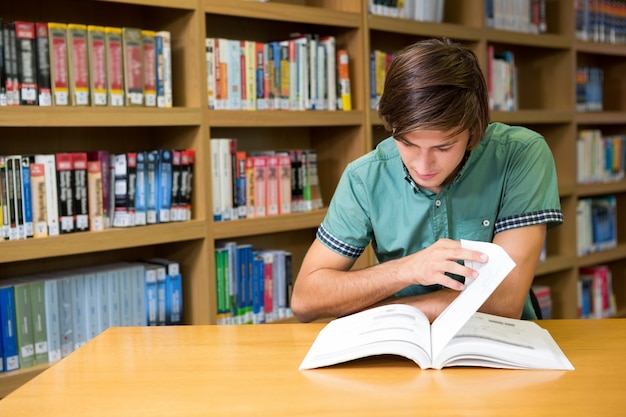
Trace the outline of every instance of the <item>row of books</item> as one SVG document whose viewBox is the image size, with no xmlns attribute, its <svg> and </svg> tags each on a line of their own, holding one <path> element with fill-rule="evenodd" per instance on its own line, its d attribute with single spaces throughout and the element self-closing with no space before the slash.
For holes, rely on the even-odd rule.
<svg viewBox="0 0 626 417">
<path fill-rule="evenodd" d="M 215 249 L 216 270 L 215 274 L 217 293 L 217 324 L 261 324 L 293 316 L 290 307 L 290 299 L 292 280 L 292 256 L 290 252 L 282 250 L 258 249 L 249 244 L 239 244 L 235 242 L 228 242 Z"/>
<path fill-rule="evenodd" d="M 348 53 L 346 49 L 337 48 L 335 37 L 310 34 L 299 34 L 282 41 L 263 42 L 209 37 L 205 41 L 208 92 L 207 90 L 208 109 L 225 110 L 342 110 L 347 111 L 352 109 L 349 72 L 350 68 Z"/>
<path fill-rule="evenodd" d="M 384 16 L 420 21 L 437 22 L 442 22 L 444 14 L 445 0 L 369 0 L 369 14 Z"/>
<path fill-rule="evenodd" d="M 546 4 L 546 0 L 486 0 L 485 5 L 486 26 L 493 28 L 530 33 L 547 33 Z"/>
<path fill-rule="evenodd" d="M 378 104 L 383 92 L 387 69 L 395 56 L 395 52 L 379 50 L 371 50 L 369 59 L 370 67 L 370 108 L 374 110 L 378 110 Z"/>
<path fill-rule="evenodd" d="M 620 0 L 574 0 L 576 27 L 576 38 L 580 40 L 587 41 L 617 44 L 622 44 L 626 43 L 626 1 Z"/>
<path fill-rule="evenodd" d="M 56 362 L 80 347 L 109 327 L 130 326 L 176 325 L 182 323 L 182 279 L 179 262 L 155 257 L 144 262 L 130 262 L 110 264 L 87 268 L 48 273 L 5 280 L 0 289 L 0 371 L 6 372 L 39 364 Z"/>
<path fill-rule="evenodd" d="M 599 265 L 601 266 L 585 267 L 579 269 L 579 279 L 577 284 L 578 294 L 578 310 L 579 318 L 585 319 L 592 318 L 606 318 L 614 316 L 616 312 L 616 300 L 612 283 L 612 273 L 610 269 L 607 265 Z"/>
<path fill-rule="evenodd" d="M 604 73 L 602 68 L 584 66 L 586 67 L 578 67 L 576 71 L 576 110 L 581 112 L 588 111 L 603 111 L 603 85 Z"/>
<path fill-rule="evenodd" d="M 617 246 L 617 231 L 616 198 L 613 194 L 605 196 L 582 198 L 578 200 L 576 213 L 577 227 L 577 254 L 581 256 L 591 253 L 612 249 Z"/>
<path fill-rule="evenodd" d="M 576 144 L 577 150 L 577 181 L 579 184 L 596 183 L 602 183 L 620 181 L 624 179 L 624 173 L 626 162 L 626 135 L 603 135 L 600 129 L 582 129 L 578 131 Z"/>
<path fill-rule="evenodd" d="M 79 106 L 129 106 L 172 107 L 172 68 L 170 32 L 146 30 L 132 27 L 107 27 L 74 23 L 12 21 L 0 20 L 2 28 L 0 36 L 0 105 Z"/>
<path fill-rule="evenodd" d="M 83 231 L 101 231 L 110 227 L 125 227 L 173 221 L 186 221 L 191 219 L 191 200 L 194 154 L 193 150 L 156 150 L 111 154 L 107 151 L 63 152 L 51 154 L 17 155 L 0 156 L 0 209 L 1 241 L 44 237 Z"/>
<path fill-rule="evenodd" d="M 490 109 L 498 111 L 514 111 L 518 109 L 518 102 L 517 69 L 513 52 L 509 51 L 496 52 L 493 45 L 488 45 L 488 59 L 487 82 L 489 94 Z"/>
<path fill-rule="evenodd" d="M 213 217 L 215 221 L 222 221 L 278 215 L 315 210 L 323 207 L 317 167 L 317 152 L 313 149 L 295 149 L 280 151 L 269 150 L 265 151 L 248 152 L 237 149 L 237 138 L 212 138 L 210 142 L 211 150 Z"/>
</svg>

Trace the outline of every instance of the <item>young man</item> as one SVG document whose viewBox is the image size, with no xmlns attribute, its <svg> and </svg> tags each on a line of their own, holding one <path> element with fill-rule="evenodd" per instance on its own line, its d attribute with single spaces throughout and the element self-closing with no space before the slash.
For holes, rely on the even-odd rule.
<svg viewBox="0 0 626 417">
<path fill-rule="evenodd" d="M 477 271 L 464 266 L 463 261 L 487 262 L 485 254 L 461 248 L 460 239 L 492 242 L 503 247 L 517 265 L 479 310 L 487 313 L 516 318 L 535 318 L 528 296 L 548 228 L 562 223 L 555 165 L 550 149 L 541 135 L 528 129 L 489 122 L 488 93 L 485 81 L 474 53 L 465 47 L 446 40 L 428 40 L 416 43 L 399 52 L 390 65 L 379 105 L 379 115 L 392 137 L 385 139 L 374 150 L 349 164 L 343 174 L 315 240 L 306 255 L 294 286 L 291 307 L 300 321 L 342 316 L 385 303 L 408 303 L 420 309 L 433 321 L 458 294 L 465 276 L 476 277 Z M 350 270 L 355 261 L 370 243 L 380 263 L 362 270 Z"/>
</svg>

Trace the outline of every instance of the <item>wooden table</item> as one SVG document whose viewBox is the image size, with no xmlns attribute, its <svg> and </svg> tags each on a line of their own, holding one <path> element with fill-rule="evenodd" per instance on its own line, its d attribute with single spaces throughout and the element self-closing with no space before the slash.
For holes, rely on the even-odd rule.
<svg viewBox="0 0 626 417">
<path fill-rule="evenodd" d="M 111 328 L 0 401 L 0 416 L 72 417 L 175 416 L 348 416 L 352 417 L 417 415 L 434 416 L 626 416 L 626 319 L 599 320 L 548 320 L 540 322 L 553 336 L 575 367 L 576 371 L 530 371 L 472 368 L 448 368 L 441 371 L 421 369 L 408 360 L 389 356 L 359 360 L 351 363 L 317 370 L 298 371 L 298 366 L 323 324 L 288 324 L 241 326 L 202 326 Z"/>
</svg>

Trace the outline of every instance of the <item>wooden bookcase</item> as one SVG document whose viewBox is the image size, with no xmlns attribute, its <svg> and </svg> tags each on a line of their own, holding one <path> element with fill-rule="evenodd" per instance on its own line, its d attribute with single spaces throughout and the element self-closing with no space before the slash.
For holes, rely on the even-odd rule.
<svg viewBox="0 0 626 417">
<path fill-rule="evenodd" d="M 626 182 L 588 186 L 576 185 L 576 131 L 583 127 L 596 126 L 613 133 L 626 133 L 626 84 L 622 78 L 625 68 L 626 46 L 597 45 L 574 40 L 574 13 L 570 2 L 547 2 L 548 34 L 534 35 L 486 28 L 484 21 L 484 0 L 447 0 L 443 24 L 425 23 L 368 15 L 368 0 L 272 0 L 266 3 L 240 0 L 27 0 L 0 3 L 0 17 L 9 20 L 55 21 L 171 30 L 173 43 L 174 109 L 120 108 L 78 108 L 0 107 L 0 154 L 106 149 L 115 152 L 149 148 L 193 148 L 196 152 L 194 177 L 193 218 L 190 222 L 108 230 L 98 233 L 79 233 L 44 239 L 0 242 L 0 281 L 11 277 L 122 260 L 159 256 L 180 260 L 184 282 L 184 321 L 188 324 L 210 324 L 216 322 L 213 250 L 230 239 L 260 247 L 288 249 L 293 254 L 294 276 L 326 210 L 282 216 L 215 223 L 212 218 L 209 141 L 211 137 L 234 137 L 245 151 L 285 148 L 314 148 L 317 152 L 322 195 L 327 204 L 346 164 L 369 150 L 387 135 L 369 101 L 369 51 L 373 49 L 396 50 L 418 39 L 445 36 L 465 43 L 475 51 L 486 69 L 488 45 L 514 51 L 519 73 L 519 112 L 493 112 L 492 120 L 528 126 L 544 134 L 555 156 L 565 224 L 548 233 L 547 258 L 538 268 L 536 282 L 552 287 L 554 318 L 576 318 L 578 266 L 610 263 L 620 315 L 626 310 L 626 226 L 619 221 L 617 249 L 582 257 L 576 256 L 576 204 L 579 197 L 616 193 L 620 214 L 626 205 Z M 353 110 L 348 112 L 226 111 L 207 110 L 204 39 L 208 36 L 265 41 L 287 38 L 292 31 L 336 36 L 338 45 L 348 49 L 350 57 Z M 575 113 L 574 78 L 578 60 L 597 64 L 605 69 L 605 111 L 598 113 Z M 41 366 L 0 375 L 0 398 L 26 380 L 46 368 Z M 369 252 L 359 264 L 373 262 Z"/>
</svg>

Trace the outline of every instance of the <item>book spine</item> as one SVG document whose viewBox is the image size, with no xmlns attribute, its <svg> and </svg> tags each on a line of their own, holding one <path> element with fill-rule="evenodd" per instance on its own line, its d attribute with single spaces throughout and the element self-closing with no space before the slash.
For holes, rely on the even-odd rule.
<svg viewBox="0 0 626 417">
<path fill-rule="evenodd" d="M 146 210 L 147 224 L 153 224 L 158 222 L 158 214 L 157 207 L 159 187 L 158 186 L 158 168 L 160 157 L 159 151 L 155 150 L 147 152 L 146 177 Z"/>
<path fill-rule="evenodd" d="M 124 81 L 126 100 L 126 106 L 144 106 L 144 89 L 143 48 L 141 34 L 141 30 L 137 28 L 124 27 L 122 31 L 123 57 L 124 73 Z"/>
<path fill-rule="evenodd" d="M 157 79 L 156 32 L 147 30 L 141 30 L 143 53 L 144 88 L 144 105 L 147 107 L 155 107 L 157 104 Z"/>
<path fill-rule="evenodd" d="M 62 359 L 61 348 L 60 320 L 59 315 L 60 311 L 59 306 L 58 281 L 55 279 L 49 279 L 44 281 L 45 312 L 46 318 L 46 336 L 48 348 L 48 362 L 53 363 Z"/>
<path fill-rule="evenodd" d="M 1 17 L 0 20 L 0 106 L 7 106 L 7 93 L 6 89 L 7 81 L 7 72 L 6 74 L 7 66 L 5 52 L 5 46 L 6 44 L 4 30 L 5 23 Z M 1 366 L 1 360 L 0 363 L 0 372 L 2 371 Z M 0 349 L 0 359 L 1 357 L 1 347 Z"/>
<path fill-rule="evenodd" d="M 11 106 L 15 106 L 20 104 L 19 92 L 18 69 L 17 44 L 15 29 L 15 22 L 5 21 L 3 23 L 4 55 L 5 63 L 5 79 L 6 105 Z"/>
<path fill-rule="evenodd" d="M 135 225 L 147 225 L 147 178 L 146 180 L 147 172 L 147 155 L 145 151 L 138 151 L 136 154 L 136 175 L 135 198 Z"/>
<path fill-rule="evenodd" d="M 137 152 L 129 152 L 126 154 L 127 170 L 126 181 L 127 199 L 126 197 L 127 204 L 128 226 L 136 226 L 136 196 L 137 174 Z"/>
<path fill-rule="evenodd" d="M 113 187 L 114 191 L 113 200 L 114 198 L 113 227 L 129 227 L 131 224 L 129 219 L 128 206 L 129 208 L 128 195 L 128 170 L 127 155 L 124 153 L 113 155 L 113 165 L 115 174 Z"/>
<path fill-rule="evenodd" d="M 245 151 L 236 151 L 236 176 L 235 180 L 236 196 L 237 218 L 243 219 L 247 217 L 246 178 L 245 168 L 247 156 Z"/>
<path fill-rule="evenodd" d="M 107 97 L 107 78 L 106 55 L 106 51 L 105 28 L 103 26 L 87 25 L 89 75 L 91 98 L 91 103 L 95 106 L 105 106 L 108 104 Z"/>
<path fill-rule="evenodd" d="M 9 238 L 10 240 L 21 239 L 25 239 L 24 216 L 24 205 L 22 192 L 21 173 L 21 156 L 8 156 L 6 162 L 7 175 L 9 179 L 8 185 L 10 225 Z"/>
<path fill-rule="evenodd" d="M 56 166 L 56 156 L 53 154 L 39 154 L 35 156 L 35 163 L 40 163 L 44 165 L 44 170 L 46 189 L 46 216 L 49 236 L 55 236 L 60 234 L 58 198 L 57 173 Z"/>
<path fill-rule="evenodd" d="M 30 292 L 27 282 L 20 282 L 13 285 L 15 308 L 15 313 L 17 336 L 18 349 L 20 368 L 27 368 L 35 365 L 35 356 L 34 335 L 32 327 L 32 315 L 30 301 Z"/>
<path fill-rule="evenodd" d="M 194 149 L 186 149 L 182 151 L 181 160 L 182 167 L 181 178 L 181 208 L 183 212 L 183 220 L 187 221 L 192 219 L 192 203 L 193 181 L 193 172 L 195 153 Z"/>
<path fill-rule="evenodd" d="M 38 105 L 37 67 L 36 60 L 35 33 L 35 25 L 33 22 L 15 21 L 15 27 L 18 63 L 18 84 L 20 103 L 22 105 Z"/>
<path fill-rule="evenodd" d="M 117 27 L 105 27 L 105 43 L 107 84 L 108 100 L 108 104 L 114 107 L 125 105 L 124 84 L 124 66 L 122 36 L 122 29 Z"/>
<path fill-rule="evenodd" d="M 172 163 L 171 196 L 170 219 L 172 221 L 181 221 L 181 197 L 182 199 L 181 190 L 181 173 L 182 167 L 181 156 L 182 152 L 179 150 L 172 150 Z"/>
<path fill-rule="evenodd" d="M 50 63 L 50 53 L 48 27 L 47 23 L 43 22 L 38 22 L 35 24 L 36 40 L 36 62 L 37 72 L 38 96 L 37 98 L 39 106 L 52 106 L 51 86 Z"/>
<path fill-rule="evenodd" d="M 70 104 L 76 106 L 86 106 L 90 104 L 89 89 L 89 72 L 87 32 L 87 26 L 82 24 L 70 24 L 67 25 L 68 63 L 69 77 Z"/>
<path fill-rule="evenodd" d="M 146 308 L 145 315 L 147 319 L 147 326 L 156 326 L 158 323 L 158 302 L 157 279 L 157 272 L 155 267 L 145 267 L 145 292 Z"/>
<path fill-rule="evenodd" d="M 103 227 L 106 229 L 111 227 L 112 221 L 110 207 L 110 199 L 111 201 L 110 192 L 110 160 L 108 151 L 99 150 L 101 151 L 89 151 L 87 154 L 88 161 L 99 161 L 101 168 L 101 182 L 102 204 L 102 210 L 101 208 L 102 215 Z"/>
<path fill-rule="evenodd" d="M 158 166 L 158 177 L 157 181 L 159 187 L 157 204 L 158 210 L 158 222 L 170 222 L 170 217 L 172 186 L 172 150 L 160 150 L 160 160 Z"/>
<path fill-rule="evenodd" d="M 89 220 L 89 211 L 87 160 L 87 154 L 84 152 L 72 152 L 73 176 L 73 188 L 75 231 L 86 231 L 90 229 Z"/>
<path fill-rule="evenodd" d="M 15 309 L 15 300 L 12 286 L 5 286 L 0 289 L 0 341 L 3 353 L 2 362 L 4 371 L 10 371 L 18 369 L 20 365 L 19 361 Z"/>
<path fill-rule="evenodd" d="M 279 165 L 279 159 L 277 155 L 271 155 L 266 158 L 267 163 L 266 182 L 266 199 L 267 215 L 279 215 L 280 200 L 279 193 L 280 188 Z"/>
<path fill-rule="evenodd" d="M 48 362 L 48 346 L 46 330 L 47 326 L 47 320 L 45 308 L 45 288 L 43 279 L 28 283 L 31 310 L 33 337 L 35 358 L 35 364 L 42 364 Z"/>
<path fill-rule="evenodd" d="M 337 52 L 337 62 L 338 70 L 337 68 L 338 94 L 339 99 L 338 103 L 340 107 L 339 110 L 348 111 L 352 110 L 351 89 L 349 72 L 350 68 L 349 61 L 349 56 L 347 50 L 343 49 L 339 49 Z"/>
<path fill-rule="evenodd" d="M 56 23 L 52 22 L 48 24 L 50 56 L 51 84 L 53 104 L 57 106 L 65 106 L 69 105 L 69 87 L 68 58 L 67 25 L 62 23 Z"/>
<path fill-rule="evenodd" d="M 26 238 L 33 237 L 34 233 L 33 220 L 33 198 L 32 193 L 30 168 L 31 160 L 31 156 L 20 156 L 21 177 L 21 181 L 23 205 L 24 233 Z"/>
<path fill-rule="evenodd" d="M 169 31 L 162 31 L 164 30 L 156 32 L 155 42 L 158 42 L 161 46 L 160 52 L 157 56 L 157 66 L 162 66 L 162 73 L 157 70 L 157 85 L 162 84 L 163 88 L 162 95 L 157 95 L 157 107 L 169 108 L 173 107 L 173 93 L 172 70 L 171 34 Z M 163 77 L 158 77 L 160 73 Z"/>
<path fill-rule="evenodd" d="M 212 110 L 216 108 L 215 106 L 216 92 L 215 61 L 215 48 L 214 50 L 215 39 L 211 37 L 207 37 L 205 40 L 205 58 L 207 70 L 207 99 L 208 109 Z"/>
<path fill-rule="evenodd" d="M 31 163 L 30 166 L 32 213 L 33 219 L 33 235 L 35 238 L 48 237 L 47 212 L 47 203 L 45 173 L 45 168 L 44 164 L 38 163 Z"/>
<path fill-rule="evenodd" d="M 102 167 L 100 160 L 87 161 L 88 205 L 89 231 L 100 231 L 104 230 L 103 195 Z"/>
<path fill-rule="evenodd" d="M 85 308 L 85 283 L 83 274 L 73 275 L 70 279 L 71 293 L 72 320 L 73 350 L 77 350 L 81 347 L 88 341 L 87 336 L 87 311 Z"/>
</svg>

